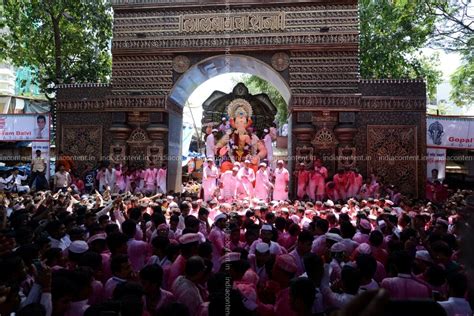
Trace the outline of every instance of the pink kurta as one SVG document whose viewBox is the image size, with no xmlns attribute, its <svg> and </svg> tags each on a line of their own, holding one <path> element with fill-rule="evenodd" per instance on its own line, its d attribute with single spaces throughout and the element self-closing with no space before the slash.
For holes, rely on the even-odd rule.
<svg viewBox="0 0 474 316">
<path fill-rule="evenodd" d="M 429 288 L 420 282 L 410 275 L 406 274 L 398 274 L 398 277 L 384 279 L 381 283 L 381 287 L 387 290 L 391 299 L 407 300 L 410 299 L 425 299 L 430 298 L 431 294 Z"/>
<path fill-rule="evenodd" d="M 316 189 L 316 195 L 319 196 L 323 196 L 325 193 L 325 181 L 328 176 L 328 172 L 326 168 L 324 167 L 315 167 L 314 173 L 315 171 Z"/>
<path fill-rule="evenodd" d="M 220 263 L 219 259 L 224 255 L 223 250 L 225 246 L 225 235 L 224 231 L 219 228 L 215 226 L 211 229 L 211 231 L 208 238 L 212 245 L 212 250 L 213 248 L 212 254 L 213 270 L 214 272 L 218 272 L 220 267 Z"/>
<path fill-rule="evenodd" d="M 224 200 L 229 201 L 236 198 L 237 192 L 237 186 L 238 182 L 237 176 L 234 176 L 232 170 L 228 170 L 222 174 L 220 178 L 220 182 L 222 183 L 222 198 L 224 198 Z"/>
<path fill-rule="evenodd" d="M 145 189 L 149 192 L 154 192 L 155 190 L 155 186 L 157 174 L 157 170 L 156 168 L 150 169 L 152 168 L 149 168 L 145 170 L 144 179 L 145 185 Z"/>
<path fill-rule="evenodd" d="M 92 287 L 92 292 L 89 298 L 88 303 L 90 305 L 94 305 L 102 303 L 104 299 L 104 288 L 103 283 L 97 280 L 93 280 L 91 285 Z"/>
<path fill-rule="evenodd" d="M 151 256 L 152 251 L 149 244 L 143 241 L 131 239 L 127 242 L 128 248 L 128 254 L 132 269 L 136 272 L 140 271 L 145 265 L 148 260 Z"/>
<path fill-rule="evenodd" d="M 159 191 L 162 193 L 166 193 L 167 191 L 167 174 L 166 169 L 162 168 L 160 168 L 157 173 L 156 182 L 157 187 L 157 191 Z"/>
<path fill-rule="evenodd" d="M 269 195 L 272 185 L 270 181 L 270 177 L 268 171 L 261 169 L 259 169 L 256 174 L 255 195 L 256 198 L 266 201 L 268 201 L 269 197 Z"/>
<path fill-rule="evenodd" d="M 203 178 L 202 182 L 204 194 L 204 199 L 206 202 L 212 199 L 214 195 L 216 188 L 217 188 L 216 183 L 216 178 L 217 180 L 219 174 L 218 169 L 214 166 L 213 165 L 211 169 L 208 165 L 204 169 L 203 174 Z"/>
<path fill-rule="evenodd" d="M 335 174 L 333 178 L 333 181 L 335 185 L 335 199 L 338 200 L 345 200 L 347 195 L 346 187 L 347 185 L 347 179 L 345 175 L 340 176 L 339 174 Z"/>
<path fill-rule="evenodd" d="M 297 268 L 296 276 L 300 276 L 301 275 L 306 271 L 304 265 L 303 259 L 297 251 L 296 249 L 295 249 L 288 254 L 291 256 L 292 256 L 296 264 Z"/>
<path fill-rule="evenodd" d="M 253 198 L 254 192 L 253 183 L 255 180 L 255 172 L 253 169 L 244 167 L 240 169 L 237 175 L 237 177 L 240 182 L 241 189 L 244 196 L 245 197 L 249 198 Z"/>
<path fill-rule="evenodd" d="M 275 177 L 275 183 L 273 195 L 273 200 L 279 201 L 284 200 L 288 200 L 288 196 L 287 185 L 289 181 L 289 173 L 287 169 L 285 168 L 277 168 L 274 173 Z"/>
<path fill-rule="evenodd" d="M 276 315 L 295 316 L 296 316 L 296 313 L 292 310 L 290 302 L 289 292 L 289 288 L 285 288 L 285 289 L 279 291 L 276 296 L 275 309 L 275 311 Z"/>
<path fill-rule="evenodd" d="M 185 269 L 186 259 L 181 255 L 179 255 L 173 263 L 169 269 L 168 273 L 167 282 L 166 281 L 167 286 L 166 289 L 170 289 L 173 283 L 177 278 L 178 276 L 183 275 L 184 275 Z"/>
<path fill-rule="evenodd" d="M 297 195 L 298 199 L 302 200 L 307 192 L 308 188 L 309 180 L 310 176 L 310 172 L 305 170 L 299 170 L 297 176 Z"/>
</svg>

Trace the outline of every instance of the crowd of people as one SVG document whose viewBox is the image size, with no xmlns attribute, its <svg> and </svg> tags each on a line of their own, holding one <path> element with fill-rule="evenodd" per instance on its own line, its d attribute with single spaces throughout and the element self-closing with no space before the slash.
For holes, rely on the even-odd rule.
<svg viewBox="0 0 474 316">
<path fill-rule="evenodd" d="M 327 183 L 324 167 L 317 161 L 311 173 L 302 166 L 295 174 L 297 178 L 297 200 L 288 200 L 289 174 L 280 160 L 272 174 L 263 163 L 253 175 L 248 161 L 221 174 L 210 159 L 203 172 L 202 191 L 195 182 L 188 183 L 189 192 L 166 195 L 165 185 L 158 181 L 159 170 L 152 165 L 141 174 L 138 184 L 128 185 L 108 177 L 128 170 L 108 164 L 92 175 L 95 185 L 81 187 L 71 181 L 55 182 L 54 191 L 42 190 L 2 192 L 0 200 L 0 315 L 137 315 L 261 315 L 390 315 L 414 313 L 418 315 L 472 315 L 472 249 L 467 246 L 472 229 L 471 215 L 474 205 L 469 191 L 457 191 L 442 202 L 415 199 L 401 194 L 395 187 L 381 184 L 373 176 L 364 182 L 355 170 L 342 170 Z M 67 173 L 63 164 L 58 172 Z"/>
<path fill-rule="evenodd" d="M 13 168 L 10 174 L 4 177 L 0 177 L 0 190 L 11 192 L 25 192 L 46 190 L 51 188 L 54 191 L 61 190 L 65 191 L 70 186 L 76 194 L 88 194 L 92 193 L 96 190 L 103 193 L 107 189 L 114 193 L 121 193 L 128 192 L 148 194 L 163 193 L 167 193 L 167 171 L 166 164 L 162 164 L 161 167 L 157 167 L 153 162 L 149 163 L 147 168 L 130 168 L 125 165 L 111 163 L 106 161 L 99 163 L 96 167 L 89 164 L 85 164 L 84 168 L 80 170 L 76 169 L 73 161 L 69 156 L 62 154 L 56 166 L 56 171 L 50 182 L 46 178 L 47 166 L 45 159 L 41 154 L 41 150 L 36 150 L 36 157 L 32 160 L 30 168 L 31 172 L 29 178 L 27 174 L 20 174 L 19 168 Z"/>
</svg>

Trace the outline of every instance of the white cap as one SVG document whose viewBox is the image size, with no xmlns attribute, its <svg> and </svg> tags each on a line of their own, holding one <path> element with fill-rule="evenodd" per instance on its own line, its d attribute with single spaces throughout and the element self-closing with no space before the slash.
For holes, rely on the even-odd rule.
<svg viewBox="0 0 474 316">
<path fill-rule="evenodd" d="M 327 200 L 324 204 L 325 206 L 332 207 L 334 206 L 334 202 L 331 200 Z"/>
<path fill-rule="evenodd" d="M 187 244 L 195 242 L 199 242 L 200 240 L 200 235 L 196 233 L 189 233 L 182 235 L 179 239 L 179 243 L 182 244 Z"/>
<path fill-rule="evenodd" d="M 88 243 L 92 243 L 93 241 L 100 240 L 106 240 L 107 236 L 106 233 L 99 233 L 97 234 L 96 234 L 90 237 L 87 241 Z"/>
<path fill-rule="evenodd" d="M 429 263 L 433 263 L 432 257 L 431 256 L 427 250 L 417 250 L 416 253 L 415 258 Z"/>
<path fill-rule="evenodd" d="M 68 251 L 73 253 L 80 254 L 87 252 L 89 250 L 89 246 L 88 245 L 85 241 L 81 240 L 76 240 L 71 243 L 68 249 Z"/>
<path fill-rule="evenodd" d="M 362 243 L 356 248 L 358 253 L 361 254 L 371 254 L 372 252 L 372 250 L 369 244 L 365 243 Z"/>
<path fill-rule="evenodd" d="M 243 162 L 246 163 L 251 163 L 251 161 L 247 159 Z"/>
<path fill-rule="evenodd" d="M 340 252 L 344 252 L 346 249 L 345 245 L 343 243 L 339 242 L 336 243 L 331 246 L 331 252 L 336 252 L 336 253 Z"/>
<path fill-rule="evenodd" d="M 218 130 L 216 129 L 212 129 L 212 132 L 218 132 Z"/>
<path fill-rule="evenodd" d="M 259 167 L 267 167 L 266 163 L 263 162 L 259 164 Z"/>
<path fill-rule="evenodd" d="M 256 246 L 256 251 L 260 253 L 265 253 L 269 251 L 269 246 L 268 244 L 263 242 L 259 242 Z"/>
<path fill-rule="evenodd" d="M 269 130 L 265 128 L 264 131 L 266 133 L 270 132 L 269 131 Z"/>
<path fill-rule="evenodd" d="M 239 168 L 237 167 L 233 167 L 233 169 L 231 170 L 235 171 L 239 171 Z"/>
<path fill-rule="evenodd" d="M 226 120 L 226 117 L 222 117 L 222 121 Z"/>
<path fill-rule="evenodd" d="M 268 224 L 263 224 L 265 225 L 262 225 L 261 231 L 273 231 L 272 226 Z"/>
<path fill-rule="evenodd" d="M 284 161 L 283 160 L 279 160 L 278 159 L 277 164 L 284 164 Z"/>
<path fill-rule="evenodd" d="M 227 215 L 223 213 L 218 214 L 214 219 L 214 222 L 216 222 L 222 219 L 227 219 Z"/>
<path fill-rule="evenodd" d="M 326 233 L 325 235 L 327 240 L 333 240 L 331 241 L 339 242 L 343 240 L 343 239 L 340 235 L 333 233 Z"/>
<path fill-rule="evenodd" d="M 209 158 L 211 157 L 207 158 L 208 163 L 209 162 L 213 162 L 213 158 Z"/>
</svg>

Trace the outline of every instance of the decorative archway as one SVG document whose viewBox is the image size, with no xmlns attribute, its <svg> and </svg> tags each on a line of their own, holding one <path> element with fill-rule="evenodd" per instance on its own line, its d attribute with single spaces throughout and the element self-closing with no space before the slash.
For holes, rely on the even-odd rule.
<svg viewBox="0 0 474 316">
<path fill-rule="evenodd" d="M 238 0 L 190 0 L 176 1 L 148 0 L 112 0 L 114 12 L 114 36 L 112 44 L 113 64 L 111 85 L 91 84 L 67 85 L 60 86 L 57 95 L 57 144 L 67 152 L 69 144 L 61 140 L 77 139 L 82 126 L 88 126 L 86 131 L 96 131 L 99 150 L 88 152 L 76 146 L 72 155 L 108 156 L 112 151 L 127 155 L 134 155 L 127 143 L 131 132 L 142 127 L 150 141 L 146 153 L 157 153 L 161 147 L 168 158 L 168 188 L 180 191 L 181 169 L 177 167 L 180 161 L 182 108 L 188 96 L 200 83 L 220 73 L 240 71 L 256 75 L 270 82 L 283 94 L 289 105 L 291 135 L 290 168 L 296 159 L 307 161 L 322 155 L 331 171 L 342 164 L 337 161 L 338 153 L 358 157 L 353 164 L 366 176 L 369 171 L 386 175 L 386 180 L 404 188 L 405 193 L 417 194 L 424 192 L 425 164 L 422 159 L 409 164 L 400 159 L 391 165 L 376 162 L 380 151 L 374 149 L 380 138 L 391 138 L 392 143 L 408 143 L 409 156 L 426 155 L 426 88 L 423 81 L 395 80 L 361 80 L 359 76 L 359 21 L 357 0 Z M 394 146 L 384 146 L 383 151 L 386 155 L 398 155 Z M 398 128 L 413 130 L 409 135 L 392 132 Z M 323 142 L 329 134 L 334 142 Z M 395 174 L 407 175 L 403 180 Z"/>
<path fill-rule="evenodd" d="M 168 97 L 168 101 L 173 103 L 182 109 L 188 99 L 195 89 L 208 80 L 219 75 L 229 73 L 245 73 L 257 76 L 270 82 L 275 88 L 279 90 L 288 105 L 290 104 L 291 96 L 291 90 L 287 81 L 283 78 L 279 72 L 264 62 L 254 57 L 240 54 L 223 54 L 206 58 L 185 70 L 173 86 Z M 169 147 L 168 156 L 168 174 L 176 174 L 169 179 L 176 179 L 177 183 L 170 182 L 168 187 L 179 187 L 181 184 L 181 161 L 171 157 L 182 157 L 181 147 L 182 133 L 168 133 L 168 140 Z M 183 120 L 182 113 L 169 113 L 169 126 L 182 126 Z M 188 57 L 183 56 L 179 56 L 174 59 L 182 61 Z"/>
</svg>

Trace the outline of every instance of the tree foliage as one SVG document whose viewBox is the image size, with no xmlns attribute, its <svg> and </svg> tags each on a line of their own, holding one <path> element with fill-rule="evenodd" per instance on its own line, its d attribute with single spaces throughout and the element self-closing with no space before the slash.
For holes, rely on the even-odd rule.
<svg viewBox="0 0 474 316">
<path fill-rule="evenodd" d="M 443 49 L 449 52 L 456 52 L 462 55 L 462 64 L 453 74 L 450 81 L 452 88 L 451 99 L 456 105 L 469 107 L 474 105 L 474 4 L 472 0 L 433 0 L 428 2 L 430 13 L 439 18 L 440 22 L 436 24 L 435 32 L 431 42 L 433 46 Z"/>
<path fill-rule="evenodd" d="M 267 94 L 270 99 L 277 109 L 277 114 L 275 118 L 279 125 L 287 124 L 288 116 L 288 106 L 285 101 L 281 94 L 272 84 L 265 80 L 257 76 L 253 75 L 245 75 L 237 81 L 245 84 L 249 90 L 250 94 L 258 94 L 263 93 Z"/>
<path fill-rule="evenodd" d="M 111 69 L 110 42 L 112 34 L 112 13 L 109 1 L 105 0 L 82 0 L 78 1 L 64 0 L 4 0 L 4 22 L 9 31 L 2 38 L 4 48 L 0 53 L 0 58 L 6 58 L 17 66 L 29 66 L 36 70 L 35 77 L 40 87 L 45 91 L 50 91 L 47 88 L 59 83 L 107 81 L 110 75 Z"/>
<path fill-rule="evenodd" d="M 424 78 L 427 82 L 429 96 L 433 97 L 436 91 L 436 87 L 441 81 L 441 72 L 436 69 L 436 59 L 424 58 L 419 51 L 426 46 L 435 31 L 436 17 L 430 11 L 426 0 L 360 0 L 361 33 L 360 38 L 361 77 L 366 78 L 406 78 L 413 79 Z"/>
</svg>

